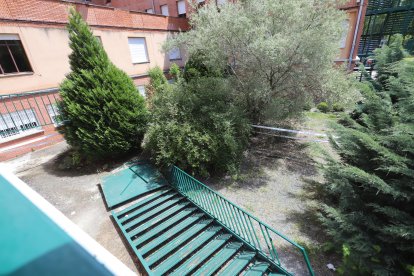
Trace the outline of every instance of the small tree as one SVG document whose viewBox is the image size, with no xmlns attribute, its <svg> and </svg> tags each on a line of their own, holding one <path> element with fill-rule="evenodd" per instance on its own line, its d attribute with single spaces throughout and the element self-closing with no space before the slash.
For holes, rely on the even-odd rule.
<svg viewBox="0 0 414 276">
<path fill-rule="evenodd" d="M 337 9 L 338 0 L 315 1 L 303 0 L 246 0 L 217 7 L 214 0 L 192 14 L 190 22 L 193 27 L 190 31 L 181 34 L 167 44 L 166 49 L 170 49 L 179 45 L 186 50 L 204 70 L 186 70 L 184 77 L 201 74 L 206 70 L 216 72 L 227 72 L 229 78 L 233 83 L 229 92 L 234 92 L 234 97 L 247 112 L 252 121 L 258 123 L 270 116 L 277 119 L 295 115 L 302 111 L 304 105 L 312 99 L 329 99 L 334 95 L 335 100 L 346 98 L 353 99 L 347 82 L 337 82 L 340 78 L 345 79 L 344 73 L 338 74 L 332 63 L 337 54 L 344 16 L 343 12 Z M 338 89 L 338 83 L 344 84 L 345 88 Z"/>
<path fill-rule="evenodd" d="M 61 108 L 64 117 L 67 121 L 64 132 L 67 142 L 80 152 L 82 156 L 88 158 L 99 158 L 116 157 L 128 151 L 138 148 L 146 128 L 147 113 L 143 97 L 137 91 L 131 79 L 126 74 L 111 63 L 100 42 L 94 37 L 90 29 L 79 13 L 71 8 L 68 26 L 70 45 L 72 52 L 69 57 L 71 72 L 63 82 L 60 87 L 62 99 Z"/>
<path fill-rule="evenodd" d="M 167 85 L 160 93 L 156 93 L 153 100 L 152 115 L 152 120 L 144 141 L 144 148 L 150 152 L 155 163 L 161 166 L 169 166 L 174 164 L 197 174 L 206 175 L 212 172 L 233 172 L 237 171 L 241 156 L 247 144 L 250 128 L 244 113 L 235 105 L 228 91 L 228 82 L 223 78 L 202 77 L 190 82 L 180 81 L 173 85 Z"/>
<path fill-rule="evenodd" d="M 386 90 L 376 91 L 371 83 L 363 88 L 364 101 L 359 107 L 359 116 L 354 120 L 349 117 L 341 120 L 344 125 L 336 127 L 336 139 L 332 142 L 341 157 L 341 162 L 332 162 L 325 171 L 324 202 L 320 218 L 335 242 L 343 246 L 344 260 L 343 271 L 345 275 L 411 275 L 414 271 L 414 122 L 414 60 L 404 60 L 381 65 L 385 71 L 390 73 L 384 86 Z M 391 101 L 391 95 L 398 95 L 398 101 Z"/>
<path fill-rule="evenodd" d="M 146 88 L 148 101 L 151 102 L 153 97 L 157 92 L 162 90 L 165 85 L 168 84 L 168 81 L 164 74 L 163 70 L 159 67 L 157 66 L 153 68 L 151 68 L 148 72 L 148 76 L 149 74 L 150 81 Z"/>
</svg>

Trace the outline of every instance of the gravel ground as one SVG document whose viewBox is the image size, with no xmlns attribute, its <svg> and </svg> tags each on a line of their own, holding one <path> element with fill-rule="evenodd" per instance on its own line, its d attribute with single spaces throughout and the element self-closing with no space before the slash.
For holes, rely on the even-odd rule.
<svg viewBox="0 0 414 276">
<path fill-rule="evenodd" d="M 306 248 L 316 275 L 335 275 L 332 271 L 327 268 L 327 264 L 332 263 L 336 268 L 339 264 L 340 258 L 336 255 L 322 252 L 323 245 L 329 240 L 324 234 L 315 216 L 314 207 L 316 203 L 307 196 L 312 187 L 312 181 L 322 182 L 323 178 L 318 165 L 323 162 L 325 151 L 332 155 L 332 150 L 327 143 L 312 143 L 305 141 L 259 135 L 252 138 L 249 150 L 246 153 L 242 166 L 242 173 L 235 178 L 213 178 L 205 180 L 207 184 L 233 202 L 271 226 L 278 231 Z M 293 272 L 297 275 L 307 275 L 307 270 L 302 257 L 292 253 L 293 247 L 280 239 L 275 241 L 282 262 L 288 270 Z M 301 129 L 309 129 L 320 132 L 326 129 L 326 123 L 332 118 L 319 114 L 311 117 L 296 128 Z"/>
<path fill-rule="evenodd" d="M 137 274 L 138 272 L 137 268 L 132 260 L 132 256 L 127 249 L 127 245 L 124 244 L 113 223 L 103 201 L 98 185 L 101 181 L 102 177 L 109 174 L 108 172 L 85 174 L 78 172 L 67 172 L 56 169 L 60 160 L 56 158 L 62 153 L 66 151 L 68 147 L 64 141 L 51 147 L 30 153 L 23 156 L 6 162 L 2 162 L 1 165 L 6 166 L 32 188 L 47 200 L 94 239 Z"/>
</svg>

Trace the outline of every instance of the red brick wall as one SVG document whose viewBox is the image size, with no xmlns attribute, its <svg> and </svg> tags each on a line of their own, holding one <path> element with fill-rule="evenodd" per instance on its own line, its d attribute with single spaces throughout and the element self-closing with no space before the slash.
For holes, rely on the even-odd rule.
<svg viewBox="0 0 414 276">
<path fill-rule="evenodd" d="M 188 29 L 188 23 L 186 19 L 160 16 L 137 12 L 132 12 L 109 7 L 99 6 L 77 3 L 71 3 L 55 0 L 0 0 L 0 26 L 2 21 L 5 22 L 15 21 L 35 23 L 45 23 L 66 24 L 67 22 L 69 7 L 74 4 L 77 9 L 88 23 L 93 26 L 112 27 L 137 29 L 160 30 L 167 30 L 171 31 Z"/>
<path fill-rule="evenodd" d="M 169 8 L 169 16 L 177 17 L 178 15 L 177 0 L 112 0 L 109 5 L 114 7 L 121 8 L 129 10 L 142 11 L 144 12 L 148 9 L 152 9 L 154 4 L 156 14 L 161 14 L 161 10 L 160 6 L 166 4 Z M 97 4 L 97 5 L 102 4 L 102 0 L 92 0 L 92 3 Z M 205 0 L 206 4 L 211 1 L 215 2 L 217 0 Z M 187 4 L 187 13 L 189 13 L 189 7 Z"/>
</svg>

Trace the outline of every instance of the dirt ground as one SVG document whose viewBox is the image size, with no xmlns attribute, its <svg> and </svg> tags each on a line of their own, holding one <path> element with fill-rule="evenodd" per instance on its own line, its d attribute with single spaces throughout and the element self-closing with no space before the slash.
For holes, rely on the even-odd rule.
<svg viewBox="0 0 414 276">
<path fill-rule="evenodd" d="M 109 174 L 108 172 L 85 174 L 73 172 L 68 173 L 57 169 L 57 156 L 66 151 L 68 147 L 64 141 L 45 149 L 29 153 L 19 158 L 14 159 L 10 161 L 3 162 L 0 164 L 6 166 L 20 178 L 52 204 L 65 215 L 133 271 L 138 274 L 138 271 L 127 248 L 117 231 L 104 204 L 98 185 L 103 177 Z"/>
<path fill-rule="evenodd" d="M 215 178 L 204 180 L 207 184 L 230 200 L 243 208 L 289 238 L 306 248 L 316 275 L 334 275 L 333 271 L 327 269 L 327 263 L 338 267 L 340 259 L 336 254 L 323 252 L 329 239 L 324 235 L 316 217 L 315 207 L 317 203 L 308 196 L 313 190 L 314 181 L 321 182 L 323 178 L 320 168 L 326 154 L 334 155 L 328 143 L 314 142 L 315 136 L 303 136 L 298 140 L 270 136 L 258 135 L 252 138 L 249 149 L 246 153 L 242 165 L 241 174 L 236 177 Z M 285 267 L 297 275 L 307 275 L 307 270 L 302 256 L 293 255 L 292 247 L 280 239 L 274 241 L 281 256 L 281 261 L 286 260 Z M 328 128 L 329 122 L 335 119 L 333 115 L 317 114 L 308 114 L 305 120 L 297 123 L 296 128 L 320 133 L 324 133 Z M 278 134 L 285 136 L 286 132 Z M 292 138 L 298 138 L 293 135 Z"/>
</svg>

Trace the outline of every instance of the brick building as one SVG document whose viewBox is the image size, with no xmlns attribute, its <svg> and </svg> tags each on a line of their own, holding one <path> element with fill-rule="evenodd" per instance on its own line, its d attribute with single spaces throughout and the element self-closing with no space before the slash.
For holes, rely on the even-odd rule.
<svg viewBox="0 0 414 276">
<path fill-rule="evenodd" d="M 183 67 L 186 54 L 179 49 L 165 54 L 161 49 L 163 43 L 174 33 L 188 28 L 187 19 L 150 14 L 70 1 L 52 0 L 0 0 L 0 161 L 46 145 L 48 140 L 55 141 L 63 138 L 55 131 L 60 123 L 56 102 L 59 98 L 58 87 L 70 69 L 68 59 L 70 51 L 68 36 L 66 29 L 69 7 L 73 6 L 80 12 L 102 44 L 112 62 L 127 73 L 134 81 L 140 93 L 144 93 L 144 86 L 148 80 L 147 73 L 150 68 L 158 66 L 167 71 L 173 62 Z"/>
</svg>

